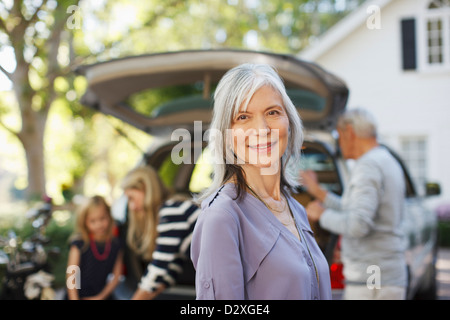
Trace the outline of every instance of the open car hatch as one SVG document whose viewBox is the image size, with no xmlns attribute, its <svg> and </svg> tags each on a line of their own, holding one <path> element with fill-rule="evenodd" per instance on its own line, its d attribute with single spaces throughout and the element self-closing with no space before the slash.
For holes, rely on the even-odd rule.
<svg viewBox="0 0 450 320">
<path fill-rule="evenodd" d="M 345 83 L 338 77 L 326 71 L 316 64 L 300 60 L 292 56 L 265 52 L 232 50 L 193 50 L 152 54 L 128 57 L 79 67 L 75 72 L 86 77 L 88 84 L 87 89 L 81 100 L 82 104 L 118 118 L 146 132 L 156 135 L 161 129 L 192 128 L 194 121 L 202 121 L 203 128 L 207 129 L 212 117 L 212 99 L 214 88 L 226 71 L 242 63 L 266 63 L 272 65 L 278 72 L 284 81 L 288 94 L 299 111 L 306 129 L 334 130 L 337 116 L 345 107 L 349 92 Z M 184 85 L 195 85 L 200 88 L 199 92 L 178 96 L 154 107 L 150 111 L 136 106 L 130 97 L 141 92 L 169 88 Z"/>
</svg>

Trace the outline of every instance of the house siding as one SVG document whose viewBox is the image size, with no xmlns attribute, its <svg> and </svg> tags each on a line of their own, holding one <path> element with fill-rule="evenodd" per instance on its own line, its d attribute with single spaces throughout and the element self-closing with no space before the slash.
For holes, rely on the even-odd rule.
<svg viewBox="0 0 450 320">
<path fill-rule="evenodd" d="M 404 70 L 401 31 L 402 19 L 416 19 L 416 32 L 417 60 L 421 59 L 425 50 L 419 46 L 426 46 L 422 39 L 424 30 L 417 30 L 424 26 L 423 16 L 428 0 L 394 0 L 384 6 L 381 11 L 380 29 L 371 29 L 364 23 L 346 35 L 338 43 L 312 59 L 320 65 L 343 78 L 347 83 L 350 89 L 348 108 L 359 106 L 369 109 L 378 120 L 381 140 L 391 146 L 401 154 L 401 140 L 406 137 L 425 137 L 427 141 L 427 150 L 428 154 L 426 171 L 428 180 L 441 183 L 442 195 L 434 199 L 435 204 L 442 202 L 450 202 L 450 128 L 450 70 L 424 70 L 418 60 L 417 70 Z"/>
</svg>

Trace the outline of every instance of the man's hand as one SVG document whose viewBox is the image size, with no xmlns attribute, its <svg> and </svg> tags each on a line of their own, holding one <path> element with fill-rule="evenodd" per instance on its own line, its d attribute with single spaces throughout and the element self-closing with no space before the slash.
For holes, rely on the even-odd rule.
<svg viewBox="0 0 450 320">
<path fill-rule="evenodd" d="M 325 209 L 319 201 L 316 200 L 311 202 L 306 206 L 306 212 L 309 219 L 314 222 L 319 220 Z"/>
<path fill-rule="evenodd" d="M 319 184 L 317 176 L 315 172 L 311 170 L 306 170 L 308 171 L 301 171 L 300 174 L 301 180 L 304 186 L 305 186 L 308 193 L 317 199 L 323 202 L 325 200 L 327 193 L 327 191 L 321 188 Z"/>
</svg>

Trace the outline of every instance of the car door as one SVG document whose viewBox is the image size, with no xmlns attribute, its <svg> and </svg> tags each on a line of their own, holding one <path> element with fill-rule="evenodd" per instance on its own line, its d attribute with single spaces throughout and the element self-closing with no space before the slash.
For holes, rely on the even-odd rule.
<svg viewBox="0 0 450 320">
<path fill-rule="evenodd" d="M 424 291 L 433 285 L 435 274 L 434 274 L 437 244 L 437 218 L 435 214 L 427 205 L 427 200 L 426 195 L 420 196 L 417 191 L 413 180 L 410 175 L 409 171 L 401 157 L 389 147 L 385 146 L 401 166 L 404 174 L 406 188 L 405 207 L 405 213 L 403 226 L 403 230 L 406 237 L 406 256 L 408 268 L 409 279 L 408 298 L 413 298 L 419 291 Z M 432 289 L 426 293 L 428 296 L 433 295 Z"/>
</svg>

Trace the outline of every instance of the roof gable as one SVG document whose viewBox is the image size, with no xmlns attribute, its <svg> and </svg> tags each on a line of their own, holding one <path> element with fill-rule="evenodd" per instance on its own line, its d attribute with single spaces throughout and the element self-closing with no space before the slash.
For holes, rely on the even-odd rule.
<svg viewBox="0 0 450 320">
<path fill-rule="evenodd" d="M 300 52 L 298 56 L 302 59 L 313 61 L 331 49 L 367 21 L 371 13 L 367 10 L 372 6 L 376 6 L 381 9 L 395 0 L 368 0 L 357 9 L 348 15 L 343 19 L 337 23 L 320 37 L 316 42 Z"/>
</svg>

